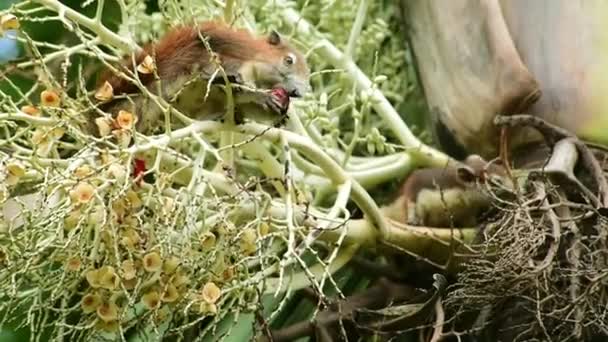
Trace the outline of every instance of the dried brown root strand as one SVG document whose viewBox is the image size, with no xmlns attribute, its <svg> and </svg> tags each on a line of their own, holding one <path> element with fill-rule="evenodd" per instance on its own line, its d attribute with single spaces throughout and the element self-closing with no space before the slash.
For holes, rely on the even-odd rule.
<svg viewBox="0 0 608 342">
<path fill-rule="evenodd" d="M 508 130 L 507 126 L 501 128 L 500 132 L 500 136 L 499 159 L 503 165 L 505 169 L 507 177 L 510 179 L 513 184 L 516 184 L 515 180 L 513 176 L 511 166 L 509 162 L 509 147 Z M 515 190 L 517 191 L 519 190 L 516 185 Z"/>
<path fill-rule="evenodd" d="M 515 335 L 544 340 L 549 336 L 555 340 L 571 340 L 578 341 L 606 326 L 599 317 L 606 304 L 605 291 L 598 290 L 601 279 L 605 277 L 606 238 L 604 232 L 606 227 L 605 222 L 599 224 L 585 220 L 579 215 L 593 209 L 591 205 L 571 206 L 563 189 L 547 179 L 534 180 L 540 201 L 529 202 L 523 206 L 513 202 L 512 214 L 505 212 L 502 227 L 489 233 L 489 248 L 499 252 L 495 259 L 485 260 L 485 254 L 480 255 L 480 259 L 473 261 L 461 275 L 459 285 L 450 301 L 451 310 L 456 310 L 459 316 L 477 307 L 490 308 L 481 312 L 475 326 L 477 330 L 483 329 L 484 333 L 497 334 L 504 340 L 515 340 Z M 575 163 L 576 150 L 573 145 L 568 146 L 570 137 L 556 145 L 547 167 L 555 172 L 570 173 Z M 512 301 L 523 300 L 521 308 L 512 304 L 501 304 L 501 300 Z M 494 311 L 497 319 L 488 318 L 486 310 Z M 460 328 L 470 332 L 468 325 Z M 513 331 L 504 336 L 509 329 Z"/>
<path fill-rule="evenodd" d="M 494 123 L 499 126 L 513 127 L 524 126 L 530 126 L 536 128 L 543 136 L 547 143 L 551 146 L 555 145 L 559 139 L 572 138 L 579 152 L 583 165 L 591 174 L 597 185 L 600 199 L 596 206 L 598 207 L 608 208 L 608 182 L 599 163 L 593 154 L 586 145 L 573 134 L 567 130 L 558 126 L 552 124 L 540 118 L 531 115 L 521 114 L 520 115 L 502 116 L 495 116 Z"/>
</svg>

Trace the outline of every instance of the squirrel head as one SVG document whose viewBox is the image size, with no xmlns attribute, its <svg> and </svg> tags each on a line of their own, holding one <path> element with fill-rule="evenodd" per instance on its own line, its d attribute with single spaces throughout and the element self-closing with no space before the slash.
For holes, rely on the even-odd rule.
<svg viewBox="0 0 608 342">
<path fill-rule="evenodd" d="M 475 154 L 471 154 L 465 159 L 464 164 L 473 169 L 477 177 L 477 179 L 483 182 L 489 181 L 509 187 L 514 187 L 509 177 L 506 169 L 500 162 L 500 160 L 492 162 L 488 162 L 480 156 Z"/>
<path fill-rule="evenodd" d="M 312 90 L 309 82 L 310 72 L 304 55 L 294 48 L 277 32 L 273 30 L 264 38 L 265 49 L 257 55 L 253 66 L 255 75 L 255 82 L 258 87 L 270 88 L 281 87 L 288 91 L 289 97 L 301 97 Z"/>
</svg>

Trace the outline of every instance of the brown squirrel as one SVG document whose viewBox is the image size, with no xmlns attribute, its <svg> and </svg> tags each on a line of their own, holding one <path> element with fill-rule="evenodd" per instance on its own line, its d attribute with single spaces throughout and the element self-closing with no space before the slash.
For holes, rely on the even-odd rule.
<svg viewBox="0 0 608 342">
<path fill-rule="evenodd" d="M 490 209 L 490 199 L 482 190 L 477 187 L 477 181 L 483 182 L 490 177 L 497 177 L 502 181 L 506 181 L 506 172 L 502 166 L 487 163 L 484 159 L 477 155 L 470 155 L 461 165 L 442 168 L 426 168 L 413 171 L 407 178 L 401 187 L 399 195 L 391 204 L 382 208 L 383 213 L 388 217 L 396 221 L 413 225 L 420 225 L 432 227 L 471 227 L 477 223 L 477 217 L 485 210 Z"/>
<path fill-rule="evenodd" d="M 132 77 L 135 69 L 142 84 L 154 94 L 158 93 L 174 107 L 194 119 L 214 119 L 222 116 L 226 111 L 226 96 L 223 90 L 213 85 L 207 95 L 207 82 L 213 78 L 212 85 L 224 83 L 223 73 L 218 72 L 218 64 L 222 67 L 230 83 L 251 88 L 246 90 L 233 86 L 236 120 L 241 123 L 243 114 L 255 119 L 282 118 L 289 107 L 289 97 L 299 97 L 310 91 L 309 77 L 310 72 L 304 56 L 290 45 L 274 30 L 265 37 L 255 37 L 246 30 L 233 28 L 222 22 L 209 21 L 194 25 L 174 28 L 157 42 L 146 46 L 134 59 L 126 57 L 119 70 Z M 137 130 L 150 132 L 163 123 L 162 111 L 154 102 L 142 96 L 137 96 L 139 89 L 134 83 L 108 70 L 100 77 L 99 86 L 109 83 L 114 95 L 133 94 L 132 101 L 114 98 L 99 108 L 114 115 L 122 108 L 138 115 Z"/>
</svg>

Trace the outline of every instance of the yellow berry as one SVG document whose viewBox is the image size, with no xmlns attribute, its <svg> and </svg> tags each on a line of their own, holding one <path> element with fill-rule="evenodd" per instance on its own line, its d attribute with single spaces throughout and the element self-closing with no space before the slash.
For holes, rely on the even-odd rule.
<svg viewBox="0 0 608 342">
<path fill-rule="evenodd" d="M 170 284 L 168 285 L 167 285 L 161 299 L 164 302 L 172 302 L 176 301 L 179 297 L 179 293 L 177 289 L 174 285 Z"/>
<path fill-rule="evenodd" d="M 117 159 L 107 151 L 102 151 L 100 154 L 99 158 L 102 164 L 106 165 L 115 162 Z"/>
<path fill-rule="evenodd" d="M 74 202 L 79 203 L 88 203 L 93 197 L 94 193 L 94 189 L 91 184 L 84 182 L 80 182 L 82 183 L 78 183 L 70 193 L 70 196 Z"/>
<path fill-rule="evenodd" d="M 132 229 L 128 229 L 128 230 L 124 232 L 122 237 L 120 241 L 122 245 L 126 247 L 127 249 L 132 251 L 136 249 L 136 247 L 138 247 L 141 240 L 139 236 L 136 231 Z"/>
<path fill-rule="evenodd" d="M 123 233 L 125 237 L 127 237 L 137 244 L 141 242 L 141 238 L 139 234 L 135 229 L 129 228 L 128 228 Z"/>
<path fill-rule="evenodd" d="M 216 284 L 212 282 L 209 282 L 204 285 L 202 292 L 202 299 L 206 302 L 210 304 L 214 304 L 219 298 L 221 294 L 221 290 L 219 288 Z"/>
<path fill-rule="evenodd" d="M 40 96 L 42 105 L 44 106 L 53 107 L 57 107 L 59 106 L 61 101 L 59 96 L 55 91 L 51 90 L 46 90 L 42 92 Z"/>
<path fill-rule="evenodd" d="M 260 236 L 266 236 L 270 231 L 270 227 L 267 222 L 262 222 L 259 226 L 259 232 Z"/>
<path fill-rule="evenodd" d="M 67 231 L 71 230 L 76 227 L 81 217 L 81 211 L 77 209 L 72 211 L 64 218 L 64 226 Z"/>
<path fill-rule="evenodd" d="M 1 17 L 0 18 L 0 26 L 1 30 L 0 31 L 3 31 L 17 29 L 20 27 L 20 24 L 16 16 L 15 16 L 11 14 L 6 14 Z"/>
<path fill-rule="evenodd" d="M 132 135 L 130 130 L 118 129 L 117 130 L 113 130 L 112 133 L 116 138 L 118 143 L 121 148 L 127 148 L 129 145 L 131 141 Z"/>
<path fill-rule="evenodd" d="M 202 235 L 201 242 L 201 246 L 205 251 L 209 251 L 213 249 L 215 247 L 216 243 L 216 239 L 217 239 L 215 234 L 211 232 L 206 232 Z"/>
<path fill-rule="evenodd" d="M 140 73 L 144 74 L 148 74 L 153 73 L 156 67 L 154 61 L 151 56 L 147 55 L 143 60 L 137 67 L 137 71 Z"/>
<path fill-rule="evenodd" d="M 78 167 L 74 170 L 74 176 L 78 179 L 82 179 L 87 177 L 93 174 L 93 170 L 87 165 L 83 165 Z"/>
<path fill-rule="evenodd" d="M 88 313 L 93 312 L 98 308 L 102 301 L 101 297 L 97 294 L 86 294 L 82 299 L 80 304 L 83 311 L 83 312 Z"/>
<path fill-rule="evenodd" d="M 126 260 L 122 262 L 122 269 L 123 279 L 128 280 L 135 279 L 136 275 L 137 270 L 136 270 L 134 262 L 130 260 Z"/>
<path fill-rule="evenodd" d="M 6 169 L 8 173 L 6 181 L 8 185 L 13 185 L 17 184 L 22 177 L 25 176 L 26 172 L 24 167 L 22 164 L 15 162 L 11 162 L 6 165 Z"/>
<path fill-rule="evenodd" d="M 213 315 L 217 314 L 217 307 L 215 304 L 205 303 L 207 302 L 203 302 L 201 303 L 200 304 L 198 310 L 201 314 L 209 314 Z"/>
<path fill-rule="evenodd" d="M 113 267 L 109 266 L 105 266 L 98 270 L 100 277 L 100 281 L 101 287 L 111 290 L 113 290 L 117 288 L 119 284 L 119 278 L 115 271 Z"/>
<path fill-rule="evenodd" d="M 66 268 L 70 271 L 78 271 L 80 268 L 82 263 L 78 257 L 72 257 L 68 259 L 66 263 Z"/>
<path fill-rule="evenodd" d="M 112 211 L 116 216 L 118 218 L 122 220 L 127 214 L 126 201 L 122 198 L 117 200 L 112 203 Z"/>
<path fill-rule="evenodd" d="M 248 243 L 255 243 L 257 238 L 256 230 L 252 228 L 247 228 L 241 231 L 240 237 L 241 241 Z"/>
<path fill-rule="evenodd" d="M 107 81 L 105 81 L 105 83 L 97 90 L 95 94 L 95 98 L 101 101 L 108 101 L 112 99 L 114 94 L 113 93 L 113 88 L 111 84 Z"/>
<path fill-rule="evenodd" d="M 138 225 L 138 221 L 136 217 L 134 216 L 127 216 L 123 218 L 123 224 L 127 226 L 132 226 L 130 227 L 136 226 Z"/>
<path fill-rule="evenodd" d="M 41 115 L 41 111 L 37 108 L 34 106 L 30 105 L 26 105 L 21 107 L 21 111 L 26 114 L 31 116 L 38 117 Z"/>
<path fill-rule="evenodd" d="M 85 276 L 88 282 L 91 287 L 96 288 L 101 287 L 101 276 L 98 271 L 98 270 L 93 269 L 86 272 Z"/>
<path fill-rule="evenodd" d="M 113 332 L 117 332 L 119 327 L 118 321 L 113 320 L 113 321 L 106 322 L 104 321 L 100 321 L 96 323 L 96 328 L 108 332 L 112 333 Z"/>
<path fill-rule="evenodd" d="M 256 250 L 256 240 L 257 238 L 255 230 L 251 228 L 246 228 L 242 233 L 240 237 L 240 247 L 243 252 L 248 255 L 254 253 Z"/>
<path fill-rule="evenodd" d="M 179 258 L 175 257 L 176 256 L 171 256 L 164 261 L 163 266 L 163 272 L 167 274 L 173 274 L 179 265 Z"/>
<path fill-rule="evenodd" d="M 116 304 L 112 303 L 104 303 L 97 307 L 97 314 L 104 322 L 108 322 L 115 321 L 118 317 L 118 308 Z"/>
<path fill-rule="evenodd" d="M 43 143 L 47 140 L 48 140 L 47 133 L 47 132 L 41 129 L 37 129 L 32 133 L 32 137 L 31 139 L 34 144 L 39 145 Z"/>
<path fill-rule="evenodd" d="M 129 290 L 134 289 L 137 284 L 137 278 L 133 278 L 135 279 L 123 280 L 123 285 L 125 289 Z"/>
<path fill-rule="evenodd" d="M 120 110 L 117 116 L 115 121 L 118 127 L 122 129 L 128 130 L 133 128 L 133 126 L 137 120 L 136 116 L 135 116 L 130 112 L 124 110 Z"/>
<path fill-rule="evenodd" d="M 207 312 L 213 315 L 217 314 L 218 310 L 216 304 L 208 304 L 207 308 Z"/>
<path fill-rule="evenodd" d="M 227 267 L 222 273 L 222 277 L 224 281 L 228 281 L 232 280 L 235 274 L 234 267 L 235 266 L 229 266 L 231 267 Z"/>
<path fill-rule="evenodd" d="M 65 129 L 60 127 L 58 127 L 51 129 L 49 133 L 53 139 L 60 139 L 65 133 Z"/>
<path fill-rule="evenodd" d="M 172 281 L 172 284 L 177 287 L 180 287 L 189 284 L 190 280 L 188 276 L 188 275 L 181 273 L 177 273 L 174 277 Z"/>
<path fill-rule="evenodd" d="M 118 164 L 114 163 L 116 164 L 111 164 L 108 168 L 108 174 L 114 179 L 119 182 L 124 182 L 127 176 L 126 168 L 122 165 Z"/>
<path fill-rule="evenodd" d="M 133 209 L 140 209 L 143 204 L 139 196 L 135 191 L 131 190 L 130 190 L 126 192 L 126 197 L 128 201 L 128 202 Z"/>
<path fill-rule="evenodd" d="M 153 310 L 159 307 L 161 303 L 160 295 L 159 295 L 157 291 L 152 290 L 148 292 L 142 296 L 142 301 L 147 308 L 151 310 Z"/>
<path fill-rule="evenodd" d="M 160 256 L 157 252 L 151 252 L 147 254 L 146 254 L 143 259 L 143 266 L 146 271 L 151 272 L 156 272 L 160 270 L 163 264 L 162 260 Z"/>
<path fill-rule="evenodd" d="M 95 123 L 99 131 L 99 135 L 102 137 L 109 135 L 112 131 L 110 123 L 110 120 L 104 117 L 99 117 L 95 119 Z"/>
</svg>

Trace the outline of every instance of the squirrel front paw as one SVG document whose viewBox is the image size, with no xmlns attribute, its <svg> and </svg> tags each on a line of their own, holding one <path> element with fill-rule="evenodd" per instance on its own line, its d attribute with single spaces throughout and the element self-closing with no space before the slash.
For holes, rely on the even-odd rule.
<svg viewBox="0 0 608 342">
<path fill-rule="evenodd" d="M 264 104 L 270 108 L 273 111 L 282 115 L 286 115 L 290 103 L 290 99 L 287 90 L 283 88 L 273 88 L 270 92 Z"/>
</svg>

